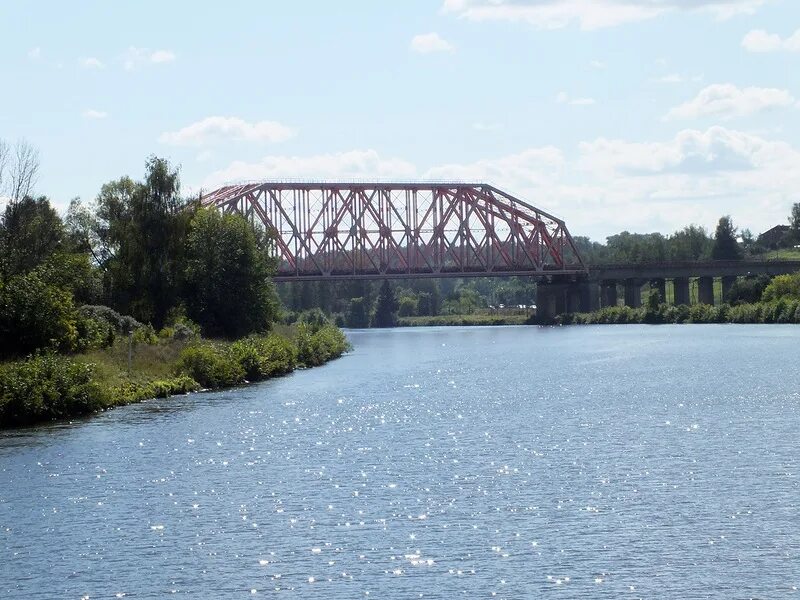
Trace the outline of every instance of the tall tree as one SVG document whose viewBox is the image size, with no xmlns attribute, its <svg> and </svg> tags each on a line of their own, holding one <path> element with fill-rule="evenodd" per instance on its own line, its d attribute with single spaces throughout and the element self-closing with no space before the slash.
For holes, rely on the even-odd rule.
<svg viewBox="0 0 800 600">
<path fill-rule="evenodd" d="M 63 247 L 65 234 L 62 221 L 46 197 L 35 198 L 27 197 L 11 202 L 7 205 L 0 221 L 0 253 L 2 257 L 3 276 L 7 277 L 28 272 L 38 266 Z"/>
<path fill-rule="evenodd" d="M 742 252 L 737 241 L 737 233 L 730 216 L 724 216 L 720 218 L 716 229 L 714 242 L 711 253 L 712 260 L 740 260 L 742 257 Z"/>
<path fill-rule="evenodd" d="M 397 321 L 398 303 L 394 290 L 388 280 L 384 280 L 379 291 L 376 302 L 375 311 L 372 320 L 373 327 L 392 327 L 396 325 Z"/>
<path fill-rule="evenodd" d="M 669 258 L 672 260 L 695 261 L 703 258 L 707 258 L 713 245 L 713 241 L 708 234 L 705 228 L 695 225 L 690 225 L 668 237 L 669 253 Z"/>
<path fill-rule="evenodd" d="M 228 337 L 236 337 L 255 332 L 266 331 L 276 316 L 278 309 L 277 296 L 270 280 L 270 263 L 267 253 L 250 224 L 241 216 L 233 214 L 223 215 L 216 211 L 201 208 L 193 218 L 186 241 L 186 278 L 184 296 L 189 316 L 200 324 L 207 334 Z"/>
<path fill-rule="evenodd" d="M 107 271 L 107 287 L 111 302 L 117 309 L 160 327 L 164 322 L 167 313 L 179 300 L 178 293 L 182 274 L 185 233 L 191 216 L 179 194 L 180 187 L 178 170 L 172 168 L 166 160 L 152 157 L 146 162 L 146 177 L 144 182 L 138 183 L 126 178 L 104 185 L 97 199 L 97 220 L 94 232 L 98 248 L 97 257 Z"/>
</svg>

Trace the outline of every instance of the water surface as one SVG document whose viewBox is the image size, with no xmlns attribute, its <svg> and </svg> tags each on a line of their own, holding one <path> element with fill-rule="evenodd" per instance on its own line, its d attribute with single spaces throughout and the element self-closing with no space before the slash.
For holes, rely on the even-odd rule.
<svg viewBox="0 0 800 600">
<path fill-rule="evenodd" d="M 800 487 L 797 480 L 800 431 L 800 327 L 776 326 L 622 326 L 554 328 L 443 328 L 348 332 L 355 351 L 326 366 L 246 388 L 146 402 L 71 423 L 0 433 L 0 598 L 237 598 L 270 596 L 304 598 L 577 598 L 795 598 L 800 584 Z"/>
</svg>

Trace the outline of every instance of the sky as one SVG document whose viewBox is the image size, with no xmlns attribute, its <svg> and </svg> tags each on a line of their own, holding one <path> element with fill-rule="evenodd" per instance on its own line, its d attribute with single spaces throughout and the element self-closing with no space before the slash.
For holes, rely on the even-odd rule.
<svg viewBox="0 0 800 600">
<path fill-rule="evenodd" d="M 670 233 L 694 222 L 712 230 L 720 215 L 731 214 L 735 224 L 758 233 L 787 220 L 792 202 L 800 202 L 800 0 L 787 0 L 295 0 L 203 2 L 0 1 L 0 138 L 10 143 L 23 138 L 40 150 L 41 170 L 36 189 L 63 211 L 74 196 L 93 201 L 103 183 L 128 175 L 141 179 L 148 155 L 162 156 L 180 166 L 184 193 L 194 193 L 234 181 L 296 178 L 306 180 L 449 180 L 490 183 L 565 220 L 571 233 L 599 240 L 621 231 Z"/>
</svg>

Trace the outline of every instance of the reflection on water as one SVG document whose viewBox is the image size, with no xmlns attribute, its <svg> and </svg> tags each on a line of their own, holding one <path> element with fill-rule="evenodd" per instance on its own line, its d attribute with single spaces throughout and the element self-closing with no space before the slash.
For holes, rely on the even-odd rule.
<svg viewBox="0 0 800 600">
<path fill-rule="evenodd" d="M 23 598 L 158 598 L 166 596 L 233 598 L 272 595 L 305 598 L 599 597 L 787 597 L 800 585 L 800 547 L 797 431 L 800 424 L 797 328 L 778 326 L 602 327 L 598 328 L 465 328 L 350 332 L 355 352 L 329 365 L 251 387 L 153 401 L 107 412 L 86 420 L 0 433 L 0 594 Z"/>
</svg>

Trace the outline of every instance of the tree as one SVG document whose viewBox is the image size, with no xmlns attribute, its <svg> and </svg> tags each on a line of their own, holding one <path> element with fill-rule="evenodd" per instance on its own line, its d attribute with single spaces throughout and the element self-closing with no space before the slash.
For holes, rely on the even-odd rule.
<svg viewBox="0 0 800 600">
<path fill-rule="evenodd" d="M 775 301 L 784 298 L 796 299 L 800 298 L 800 273 L 796 273 L 791 275 L 780 275 L 775 277 L 766 287 L 762 295 L 762 301 L 767 302 Z"/>
<path fill-rule="evenodd" d="M 742 253 L 736 238 L 736 230 L 729 215 L 720 218 L 716 229 L 714 242 L 711 253 L 712 260 L 741 260 Z"/>
<path fill-rule="evenodd" d="M 267 248 L 260 244 L 255 231 L 243 217 L 233 214 L 224 215 L 214 210 L 200 209 L 192 219 L 186 241 L 186 277 L 183 297 L 189 317 L 196 321 L 207 334 L 234 337 L 268 330 L 278 311 L 277 297 L 270 279 L 270 262 L 267 255 Z"/>
<path fill-rule="evenodd" d="M 397 314 L 399 307 L 397 299 L 394 290 L 388 280 L 384 280 L 379 291 L 374 314 L 372 320 L 372 326 L 381 328 L 395 326 L 397 322 Z"/>
<path fill-rule="evenodd" d="M 365 328 L 369 326 L 369 316 L 367 308 L 367 303 L 363 297 L 350 298 L 345 315 L 345 326 L 351 328 Z"/>
<path fill-rule="evenodd" d="M 38 151 L 34 147 L 24 140 L 18 141 L 12 149 L 6 141 L 0 139 L 0 195 L 6 195 L 11 199 L 12 203 L 32 194 L 33 188 L 37 182 L 40 164 Z"/>
<path fill-rule="evenodd" d="M 670 260 L 690 261 L 694 261 L 706 258 L 710 253 L 713 241 L 709 236 L 705 228 L 695 225 L 690 225 L 668 237 L 669 255 Z"/>
<path fill-rule="evenodd" d="M 38 178 L 38 172 L 40 165 L 39 155 L 38 150 L 24 140 L 19 140 L 14 147 L 14 156 L 10 166 L 8 191 L 12 201 L 17 201 L 31 194 Z"/>
<path fill-rule="evenodd" d="M 35 199 L 27 196 L 19 200 L 8 204 L 0 221 L 0 252 L 3 256 L 3 266 L 4 276 L 7 277 L 28 272 L 42 263 L 56 252 L 63 249 L 65 233 L 62 221 L 46 197 L 42 197 Z"/>
<path fill-rule="evenodd" d="M 146 162 L 146 179 L 139 184 L 126 177 L 103 186 L 97 200 L 97 219 L 93 226 L 93 236 L 86 241 L 95 248 L 93 254 L 106 271 L 106 287 L 110 302 L 120 311 L 134 315 L 138 320 L 162 326 L 169 310 L 177 304 L 182 274 L 186 231 L 192 212 L 180 196 L 179 172 L 163 159 L 152 157 Z"/>
</svg>

